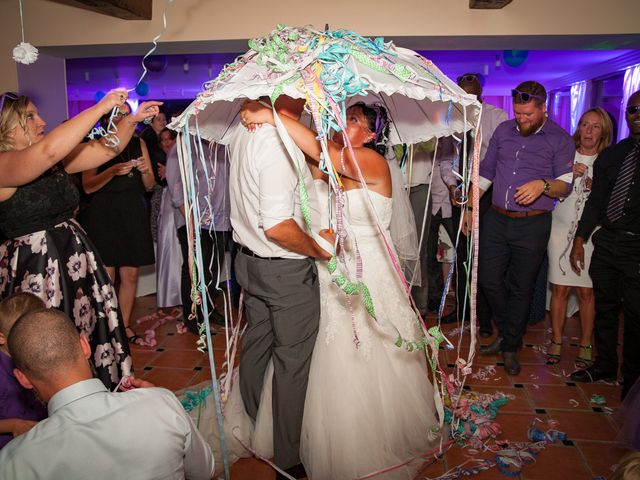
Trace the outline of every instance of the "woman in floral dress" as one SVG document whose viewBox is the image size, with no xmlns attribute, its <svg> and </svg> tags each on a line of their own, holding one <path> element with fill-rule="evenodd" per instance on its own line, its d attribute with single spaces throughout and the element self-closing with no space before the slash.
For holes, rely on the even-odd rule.
<svg viewBox="0 0 640 480">
<path fill-rule="evenodd" d="M 45 135 L 45 123 L 28 97 L 6 93 L 0 97 L 0 230 L 8 240 L 0 245 L 0 300 L 17 291 L 29 291 L 41 297 L 48 307 L 64 311 L 88 339 L 92 349 L 92 361 L 98 377 L 110 388 L 114 388 L 122 376 L 131 374 L 131 357 L 113 286 L 95 249 L 86 234 L 73 218 L 78 205 L 79 195 L 68 175 L 101 165 L 117 155 L 121 147 L 128 143 L 138 122 L 157 113 L 159 102 L 143 103 L 137 113 L 118 126 L 117 139 L 109 146 L 104 139 L 80 143 L 103 114 L 123 105 L 128 95 L 124 89 L 110 91 L 97 105 L 82 112 Z"/>
</svg>

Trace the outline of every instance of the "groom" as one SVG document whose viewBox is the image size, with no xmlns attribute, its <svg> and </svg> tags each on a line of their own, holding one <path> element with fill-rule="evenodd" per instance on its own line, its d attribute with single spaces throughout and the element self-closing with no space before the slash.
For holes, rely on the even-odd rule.
<svg viewBox="0 0 640 480">
<path fill-rule="evenodd" d="M 320 310 L 319 288 L 314 258 L 328 259 L 331 255 L 325 251 L 305 232 L 300 203 L 298 174 L 275 128 L 266 124 L 252 133 L 239 124 L 231 139 L 230 176 L 231 219 L 234 240 L 240 245 L 235 264 L 236 277 L 244 292 L 244 305 L 248 326 L 243 338 L 240 365 L 240 389 L 247 413 L 255 420 L 260 402 L 264 376 L 269 360 L 273 359 L 274 371 L 273 386 L 274 460 L 277 466 L 296 478 L 304 478 L 306 474 L 300 462 L 299 452 L 301 428 L 311 357 L 318 329 Z M 281 95 L 273 105 L 278 114 L 299 120 L 305 101 Z M 308 188 L 314 188 L 308 168 L 303 168 Z"/>
</svg>

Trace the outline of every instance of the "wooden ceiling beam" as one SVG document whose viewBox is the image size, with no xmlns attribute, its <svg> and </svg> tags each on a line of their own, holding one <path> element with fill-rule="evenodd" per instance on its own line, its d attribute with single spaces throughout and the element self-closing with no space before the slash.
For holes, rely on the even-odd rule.
<svg viewBox="0 0 640 480">
<path fill-rule="evenodd" d="M 513 0 L 469 0 L 469 9 L 501 9 L 508 5 Z"/>
<path fill-rule="evenodd" d="M 114 17 L 127 20 L 151 20 L 152 16 L 152 0 L 59 0 L 49 0 L 54 2 L 70 6 L 84 9 Z"/>
</svg>

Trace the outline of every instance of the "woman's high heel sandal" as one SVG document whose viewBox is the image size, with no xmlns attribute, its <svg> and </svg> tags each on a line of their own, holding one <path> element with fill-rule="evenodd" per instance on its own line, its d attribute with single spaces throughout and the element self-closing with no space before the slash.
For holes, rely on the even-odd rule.
<svg viewBox="0 0 640 480">
<path fill-rule="evenodd" d="M 547 351 L 546 360 L 546 365 L 555 365 L 560 362 L 561 358 L 561 354 L 563 343 L 557 343 L 551 339 L 551 343 Z"/>
<path fill-rule="evenodd" d="M 593 365 L 594 361 L 592 356 L 593 352 L 593 345 L 580 345 L 579 348 L 578 356 L 576 359 L 576 364 L 581 368 L 588 368 Z"/>
</svg>

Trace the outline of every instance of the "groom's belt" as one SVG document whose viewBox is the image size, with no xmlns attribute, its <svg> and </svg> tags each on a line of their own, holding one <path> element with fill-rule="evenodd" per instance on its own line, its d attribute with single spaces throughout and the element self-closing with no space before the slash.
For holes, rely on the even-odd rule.
<svg viewBox="0 0 640 480">
<path fill-rule="evenodd" d="M 239 245 L 239 251 L 248 256 L 261 259 L 270 260 L 287 260 L 287 258 L 281 257 L 267 257 L 261 256 L 257 254 L 245 246 L 241 245 Z"/>
</svg>

